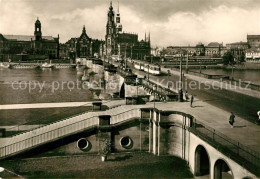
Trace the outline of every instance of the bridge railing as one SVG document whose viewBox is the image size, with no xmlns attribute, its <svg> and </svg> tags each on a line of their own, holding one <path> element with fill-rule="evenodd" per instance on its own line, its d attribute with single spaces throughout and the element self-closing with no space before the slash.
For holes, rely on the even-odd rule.
<svg viewBox="0 0 260 179">
<path fill-rule="evenodd" d="M 77 116 L 73 117 L 73 121 L 78 121 L 70 124 L 66 124 L 66 121 L 59 121 L 59 123 L 63 122 L 63 126 L 56 128 L 58 125 L 55 126 L 55 123 L 42 127 L 14 136 L 8 140 L 13 141 L 17 141 L 5 146 L 0 148 L 0 158 L 7 157 L 15 154 L 22 151 L 35 147 L 39 145 L 59 139 L 60 137 L 64 137 L 69 135 L 80 131 L 89 127 L 99 126 L 99 115 L 95 115 L 97 116 L 92 116 L 87 118 L 83 120 L 81 118 L 85 116 Z M 132 110 L 125 111 L 121 113 L 113 115 L 111 115 L 111 120 L 112 124 L 118 123 L 123 121 L 123 120 L 132 118 L 136 117 L 140 117 L 141 113 L 140 114 L 140 109 L 130 109 Z M 42 130 L 46 130 L 46 132 L 41 132 Z"/>
<path fill-rule="evenodd" d="M 85 113 L 93 111 L 93 106 L 90 106 L 89 103 L 78 106 L 74 107 L 73 107 L 69 109 L 65 109 L 57 113 L 46 116 L 44 116 L 35 120 L 20 124 L 10 128 L 7 129 L 10 131 L 15 131 L 8 135 L 6 136 L 13 136 L 18 135 L 27 131 L 29 131 L 22 128 L 27 125 L 34 125 L 36 126 L 34 129 L 47 125 L 61 121 L 65 120 L 69 118 L 76 117 Z M 102 103 L 102 109 L 100 110 L 104 110 L 108 109 L 110 103 L 113 103 L 113 99 Z M 111 105 L 114 106 L 119 106 L 124 104 L 126 102 L 122 101 L 122 102 L 115 101 L 114 104 Z M 97 101 L 94 101 L 91 103 L 95 102 Z M 66 116 L 71 115 L 68 117 Z M 96 102 L 101 102 L 99 101 L 98 101 Z"/>
<path fill-rule="evenodd" d="M 253 150 L 247 146 L 244 145 L 230 138 L 210 127 L 196 120 L 194 120 L 194 124 L 190 129 L 191 132 L 210 143 L 213 146 L 224 154 L 232 159 L 242 166 L 246 168 L 250 171 L 260 174 L 260 153 L 256 151 Z"/>
<path fill-rule="evenodd" d="M 113 124 L 119 123 L 125 120 L 126 119 L 139 118 L 141 117 L 141 113 L 140 109 L 131 109 L 131 110 L 124 112 L 111 116 L 111 118 L 110 123 Z"/>
</svg>

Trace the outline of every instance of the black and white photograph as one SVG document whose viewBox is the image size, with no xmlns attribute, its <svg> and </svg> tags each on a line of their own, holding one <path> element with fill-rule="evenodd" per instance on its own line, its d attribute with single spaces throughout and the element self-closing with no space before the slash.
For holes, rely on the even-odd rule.
<svg viewBox="0 0 260 179">
<path fill-rule="evenodd" d="M 55 178 L 103 178 L 208 179 L 260 179 L 260 0 L 0 0 L 0 179 Z"/>
</svg>

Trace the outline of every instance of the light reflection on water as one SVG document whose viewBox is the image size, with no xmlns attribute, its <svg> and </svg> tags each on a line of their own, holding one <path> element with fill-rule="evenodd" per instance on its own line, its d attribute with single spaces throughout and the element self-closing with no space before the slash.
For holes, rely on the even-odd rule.
<svg viewBox="0 0 260 179">
<path fill-rule="evenodd" d="M 25 103 L 34 103 L 57 102 L 82 101 L 90 101 L 94 100 L 92 94 L 90 90 L 84 89 L 80 89 L 76 88 L 70 89 L 66 87 L 66 84 L 64 84 L 64 88 L 60 88 L 56 90 L 52 90 L 53 84 L 54 81 L 59 82 L 60 87 L 62 82 L 72 81 L 75 82 L 81 78 L 77 73 L 76 69 L 67 69 L 36 69 L 38 70 L 32 69 L 25 69 L 27 70 L 19 69 L 0 69 L 0 82 L 10 82 L 17 81 L 15 82 L 28 81 L 37 81 L 37 84 L 35 88 L 30 90 L 28 86 L 24 89 L 20 88 L 20 86 L 16 85 L 12 85 L 12 83 L 0 84 L 0 97 L 1 99 L 0 104 Z M 43 85 L 42 91 L 39 84 Z M 25 82 L 22 86 L 24 88 L 25 86 Z M 14 86 L 19 89 L 14 89 L 13 86 Z"/>
<path fill-rule="evenodd" d="M 259 84 L 260 86 L 260 70 L 235 70 L 234 68 L 234 79 L 237 80 L 241 79 L 243 81 L 251 81 L 252 83 Z M 231 77 L 232 75 L 232 70 L 230 69 L 204 69 L 200 72 L 207 74 L 218 75 L 226 75 Z M 193 70 L 191 71 L 195 71 L 199 72 L 199 70 Z"/>
<path fill-rule="evenodd" d="M 102 97 L 112 97 L 109 95 L 101 94 L 104 92 L 110 94 L 114 93 L 119 91 L 119 85 L 113 90 L 109 89 L 105 86 L 101 86 L 105 89 L 101 92 L 101 90 L 97 91 L 89 90 L 90 89 L 76 88 L 70 89 L 66 87 L 66 83 L 64 83 L 64 88 L 60 88 L 54 91 L 52 89 L 54 82 L 58 82 L 60 86 L 64 82 L 74 82 L 75 85 L 78 81 L 80 88 L 82 83 L 80 81 L 85 73 L 86 81 L 90 82 L 101 79 L 109 81 L 109 80 L 113 80 L 117 83 L 118 75 L 116 74 L 112 74 L 108 72 L 104 72 L 103 68 L 99 67 L 97 68 L 89 69 L 84 72 L 84 68 L 80 69 L 33 69 L 0 69 L 0 104 L 16 104 L 39 103 L 62 102 L 72 102 L 76 101 L 78 102 L 91 101 L 99 99 Z M 30 109 L 8 110 L 0 110 L 0 116 L 2 117 L 2 121 L 0 121 L 0 125 L 11 125 L 22 124 L 34 121 L 38 119 L 38 117 L 44 118 L 48 118 L 57 112 L 57 119 L 61 118 L 59 116 L 60 111 L 69 110 L 73 110 L 77 108 L 59 109 L 55 108 L 51 109 L 43 108 L 45 109 Z M 30 91 L 28 89 L 13 89 L 12 84 L 13 80 L 18 82 L 25 81 L 27 82 L 32 81 L 36 81 L 44 85 L 43 90 L 38 86 Z M 95 72 L 95 75 L 90 75 L 91 72 Z M 68 112 L 68 116 L 73 114 Z M 23 83 L 24 86 L 27 83 Z M 19 85 L 13 85 L 16 87 Z"/>
<path fill-rule="evenodd" d="M 105 72 L 103 66 L 99 65 L 92 65 L 92 68 L 86 69 L 85 70 L 83 66 L 77 69 L 70 68 L 66 69 L 0 69 L 0 97 L 1 99 L 0 104 L 27 103 L 34 103 L 57 102 L 65 102 L 76 101 L 80 102 L 85 101 L 90 101 L 107 98 L 111 98 L 113 93 L 119 92 L 119 84 L 117 84 L 115 89 L 109 90 L 103 81 L 111 81 L 118 83 L 118 75 Z M 90 90 L 89 88 L 94 86 L 86 87 L 81 81 L 83 76 L 85 81 L 95 85 L 94 81 L 98 82 L 99 86 L 95 86 L 96 90 Z M 29 89 L 29 85 L 31 85 L 32 89 Z M 103 94 L 100 96 L 101 93 L 109 93 L 107 94 Z M 14 86 L 13 82 L 17 82 Z M 26 83 L 28 88 L 25 88 Z M 33 84 L 28 84 L 29 82 Z M 36 81 L 36 86 L 34 86 Z"/>
</svg>

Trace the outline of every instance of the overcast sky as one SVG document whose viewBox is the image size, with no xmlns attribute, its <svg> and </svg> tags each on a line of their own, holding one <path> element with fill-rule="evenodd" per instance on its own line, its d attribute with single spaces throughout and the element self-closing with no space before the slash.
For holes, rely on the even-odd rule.
<svg viewBox="0 0 260 179">
<path fill-rule="evenodd" d="M 131 32 L 135 32 L 139 34 L 139 39 L 143 39 L 145 33 L 150 31 L 152 45 L 157 46 L 164 47 L 172 45 L 194 45 L 200 42 L 207 44 L 212 41 L 228 43 L 233 42 L 246 41 L 246 34 L 260 34 L 260 0 L 119 0 L 120 8 L 121 20 L 123 27 L 123 31 Z M 42 24 L 42 31 L 43 35 L 50 35 L 55 37 L 60 33 L 60 41 L 65 42 L 72 37 L 78 37 L 81 33 L 83 25 L 85 25 L 87 33 L 91 38 L 105 39 L 105 29 L 107 18 L 107 13 L 110 1 L 108 0 L 0 0 L 0 33 L 4 34 L 27 35 L 33 35 L 34 29 L 34 23 L 38 16 Z M 113 1 L 113 8 L 117 11 L 117 1 Z"/>
</svg>

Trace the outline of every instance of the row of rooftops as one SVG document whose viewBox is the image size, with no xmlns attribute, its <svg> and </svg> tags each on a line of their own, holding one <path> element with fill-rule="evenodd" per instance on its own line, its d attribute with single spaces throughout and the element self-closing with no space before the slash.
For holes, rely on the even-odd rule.
<svg viewBox="0 0 260 179">
<path fill-rule="evenodd" d="M 192 48 L 197 47 L 197 48 L 201 47 L 205 47 L 204 44 L 200 43 L 199 43 L 195 46 L 189 46 L 191 45 L 185 46 L 169 46 L 166 48 Z M 223 43 L 214 42 L 210 42 L 206 47 L 223 47 Z"/>
<path fill-rule="evenodd" d="M 8 35 L 0 34 L 0 38 L 1 36 L 5 39 L 11 41 L 33 41 L 35 40 L 35 36 L 29 35 Z M 55 38 L 51 36 L 42 36 L 42 39 L 45 40 L 51 41 L 55 41 L 59 38 Z"/>
<path fill-rule="evenodd" d="M 260 39 L 260 35 L 247 35 L 247 39 Z"/>
<path fill-rule="evenodd" d="M 224 47 L 223 42 L 221 43 L 215 42 L 211 42 L 205 47 Z M 260 42 L 260 35 L 247 35 L 247 40 L 259 40 Z M 249 43 L 248 42 L 244 42 L 240 41 L 240 42 L 229 43 L 225 44 L 228 46 L 229 45 L 249 45 Z M 181 48 L 185 48 L 192 47 L 190 48 L 194 47 L 194 46 L 187 45 L 189 46 L 169 46 L 168 48 L 174 47 L 176 48 L 180 47 Z M 204 44 L 200 43 L 196 44 L 198 45 L 195 45 L 195 47 L 200 47 L 204 47 Z"/>
</svg>

